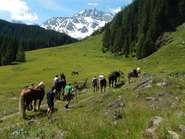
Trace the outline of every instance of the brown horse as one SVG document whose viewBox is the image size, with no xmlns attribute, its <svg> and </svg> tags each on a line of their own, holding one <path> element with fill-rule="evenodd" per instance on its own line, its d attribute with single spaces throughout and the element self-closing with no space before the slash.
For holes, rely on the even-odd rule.
<svg viewBox="0 0 185 139">
<path fill-rule="evenodd" d="M 128 73 L 128 80 L 130 84 L 131 78 L 139 78 L 141 73 L 140 68 L 136 68 L 138 69 L 134 69 L 132 72 Z"/>
<path fill-rule="evenodd" d="M 124 75 L 125 74 L 121 71 L 116 71 L 112 72 L 108 77 L 109 85 L 109 87 L 114 87 L 115 86 L 116 87 L 117 86 L 117 82 L 120 81 L 120 77 Z"/>
<path fill-rule="evenodd" d="M 101 93 L 106 91 L 106 88 L 107 82 L 105 78 L 101 79 L 100 78 L 99 83 L 100 91 Z"/>
<path fill-rule="evenodd" d="M 36 104 L 38 99 L 39 101 L 38 106 L 38 110 L 40 110 L 40 106 L 45 94 L 45 87 L 44 82 L 40 82 L 39 85 L 34 88 L 24 88 L 21 92 L 20 98 L 19 101 L 19 111 L 22 117 L 25 118 L 26 116 L 26 109 L 29 109 L 29 107 L 32 103 L 33 100 L 34 102 L 34 110 L 36 110 Z"/>
</svg>

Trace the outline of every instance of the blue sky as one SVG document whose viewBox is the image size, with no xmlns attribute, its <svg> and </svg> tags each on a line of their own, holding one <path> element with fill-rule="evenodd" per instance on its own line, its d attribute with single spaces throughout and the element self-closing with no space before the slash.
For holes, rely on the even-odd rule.
<svg viewBox="0 0 185 139">
<path fill-rule="evenodd" d="M 30 24 L 40 24 L 47 20 L 49 18 L 57 16 L 70 16 L 77 12 L 78 12 L 85 9 L 89 9 L 96 8 L 100 10 L 116 12 L 119 9 L 129 4 L 132 0 L 0 0 L 0 19 L 2 19 L 10 21 L 15 20 Z"/>
</svg>

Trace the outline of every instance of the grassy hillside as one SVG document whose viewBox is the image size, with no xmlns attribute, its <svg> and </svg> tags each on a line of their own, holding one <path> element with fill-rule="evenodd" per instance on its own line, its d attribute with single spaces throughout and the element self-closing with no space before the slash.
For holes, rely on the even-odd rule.
<svg viewBox="0 0 185 139">
<path fill-rule="evenodd" d="M 74 100 L 72 103 L 72 108 L 69 110 L 63 110 L 64 103 L 57 100 L 56 107 L 56 111 L 50 120 L 42 113 L 47 108 L 44 106 L 42 107 L 43 111 L 41 113 L 37 112 L 32 112 L 28 113 L 31 119 L 27 121 L 22 120 L 19 116 L 15 115 L 0 121 L 0 138 L 58 138 L 78 138 L 85 139 L 89 138 L 100 139 L 104 138 L 137 139 L 143 138 L 143 134 L 151 117 L 157 115 L 163 117 L 165 122 L 160 128 L 158 132 L 161 138 L 169 138 L 165 133 L 169 130 L 175 130 L 184 138 L 184 133 L 177 130 L 177 127 L 181 124 L 185 124 L 183 115 L 185 114 L 184 106 L 185 94 L 184 96 L 185 86 L 184 72 L 185 66 L 185 46 L 183 43 L 185 35 L 185 26 L 180 26 L 175 33 L 167 33 L 170 41 L 156 53 L 142 60 L 138 61 L 128 58 L 116 57 L 108 53 L 104 54 L 101 51 L 102 44 L 101 41 L 102 35 L 95 36 L 80 42 L 63 47 L 59 47 L 39 50 L 26 53 L 27 59 L 26 63 L 17 65 L 0 67 L 0 101 L 2 105 L 0 107 L 0 119 L 7 115 L 13 114 L 18 111 L 18 99 L 21 89 L 26 85 L 33 83 L 37 84 L 41 80 L 45 81 L 47 90 L 51 87 L 53 77 L 57 74 L 64 72 L 69 82 L 78 81 L 82 82 L 87 78 L 90 85 L 91 77 L 102 73 L 107 76 L 111 71 L 117 70 L 121 70 L 125 73 L 138 66 L 140 66 L 143 72 L 150 74 L 152 82 L 149 83 L 149 87 L 140 87 L 136 90 L 132 90 L 143 82 L 145 78 L 135 81 L 131 84 L 126 83 L 121 89 L 108 89 L 105 94 L 93 93 L 90 88 L 87 93 L 80 92 L 78 102 Z M 125 107 L 118 111 L 110 106 L 112 102 L 118 99 L 119 95 L 125 104 Z M 71 77 L 71 71 L 79 71 L 79 77 Z M 118 121 L 114 119 L 114 112 L 123 116 Z M 158 101 L 145 101 L 146 97 L 154 97 Z M 166 87 L 156 85 L 162 82 L 168 83 Z M 160 97 L 162 92 L 165 97 Z M 172 77 L 167 74 L 175 75 Z M 127 81 L 126 78 L 121 80 Z M 177 79 L 176 75 L 180 75 Z"/>
<path fill-rule="evenodd" d="M 175 32 L 167 33 L 166 32 L 166 36 L 168 36 L 168 40 L 166 44 L 167 45 L 165 45 L 155 53 L 150 56 L 149 57 L 142 60 L 141 59 L 139 63 L 141 63 L 144 65 L 143 68 L 148 70 L 149 71 L 163 72 L 167 72 L 184 71 L 185 67 L 185 38 L 184 40 L 185 34 L 185 24 L 182 24 L 184 25 L 178 27 Z"/>
</svg>

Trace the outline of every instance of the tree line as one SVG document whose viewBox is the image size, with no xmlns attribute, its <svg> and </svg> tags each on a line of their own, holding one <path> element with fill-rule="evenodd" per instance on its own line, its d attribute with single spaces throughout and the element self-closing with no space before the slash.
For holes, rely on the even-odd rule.
<svg viewBox="0 0 185 139">
<path fill-rule="evenodd" d="M 25 55 L 24 51 L 32 50 L 50 47 L 54 47 L 54 46 L 66 44 L 76 42 L 77 40 L 70 37 L 65 34 L 56 32 L 51 30 L 46 30 L 36 25 L 26 25 L 22 24 L 12 23 L 2 20 L 0 20 L 0 66 L 5 65 L 11 64 L 11 63 L 16 61 L 19 62 L 24 62 L 25 60 Z"/>
<path fill-rule="evenodd" d="M 106 26 L 103 37 L 103 51 L 110 51 L 117 54 L 122 55 L 136 57 L 140 59 L 148 56 L 159 49 L 160 45 L 157 41 L 163 34 L 164 32 L 173 30 L 179 25 L 185 22 L 185 0 L 134 0 L 131 4 L 123 9 L 114 17 L 113 21 Z"/>
</svg>

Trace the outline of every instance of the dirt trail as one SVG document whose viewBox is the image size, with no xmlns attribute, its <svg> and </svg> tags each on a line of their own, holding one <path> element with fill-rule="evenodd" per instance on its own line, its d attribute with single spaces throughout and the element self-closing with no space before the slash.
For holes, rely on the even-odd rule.
<svg viewBox="0 0 185 139">
<path fill-rule="evenodd" d="M 0 122 L 13 117 L 19 115 L 19 112 L 17 112 L 7 115 L 4 116 L 0 118 Z"/>
<path fill-rule="evenodd" d="M 3 121 L 4 121 L 15 116 L 19 116 L 19 112 L 14 112 L 16 113 L 12 113 L 4 116 L 0 118 L 0 122 Z M 71 107 L 75 107 L 75 106 L 79 105 L 79 104 L 89 100 L 90 99 L 94 97 L 95 96 L 92 96 L 85 98 L 79 101 L 75 104 L 71 105 Z M 47 104 L 43 104 L 43 105 L 40 106 L 42 107 L 47 107 Z M 59 103 L 59 101 L 55 102 L 58 103 Z M 72 100 L 75 101 L 77 100 Z M 74 99 L 76 99 L 75 97 Z"/>
</svg>

